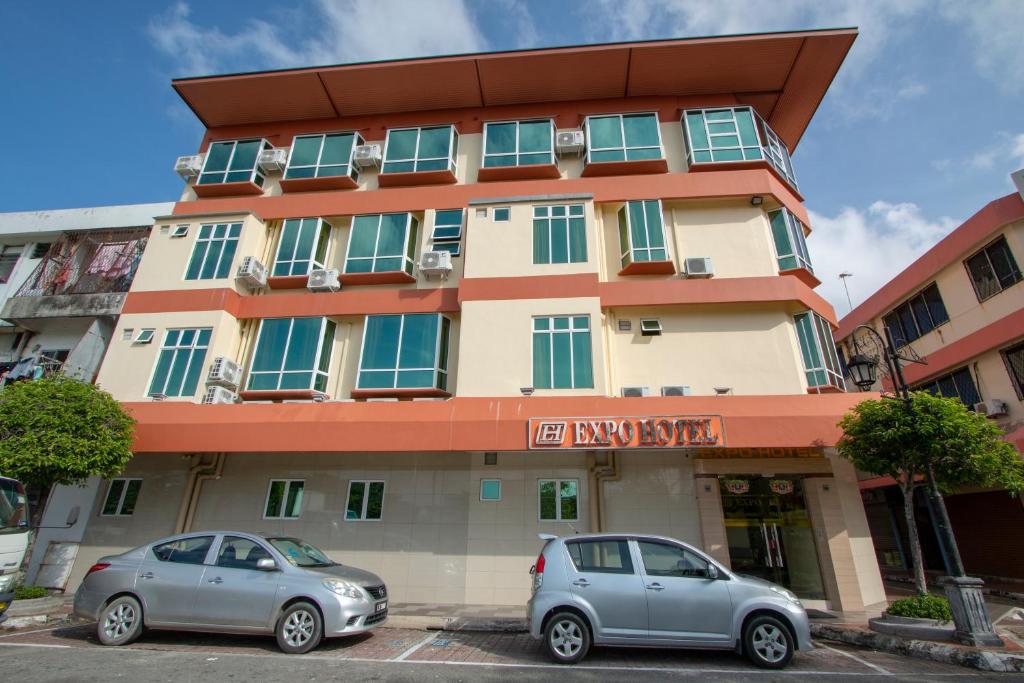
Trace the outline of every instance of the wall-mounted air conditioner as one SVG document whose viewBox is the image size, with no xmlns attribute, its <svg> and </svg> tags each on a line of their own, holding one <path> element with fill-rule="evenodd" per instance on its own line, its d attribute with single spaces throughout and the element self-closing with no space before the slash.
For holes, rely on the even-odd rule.
<svg viewBox="0 0 1024 683">
<path fill-rule="evenodd" d="M 201 172 L 204 160 L 204 154 L 177 157 L 174 167 L 175 172 L 186 181 L 188 181 L 198 176 Z"/>
<path fill-rule="evenodd" d="M 270 148 L 261 151 L 258 157 L 257 162 L 261 170 L 266 173 L 279 172 L 283 172 L 287 164 L 288 153 L 286 149 L 280 148 Z"/>
<path fill-rule="evenodd" d="M 585 147 L 585 138 L 583 130 L 571 130 L 556 133 L 556 140 L 555 147 L 557 155 L 578 155 L 582 153 Z"/>
<path fill-rule="evenodd" d="M 252 256 L 246 256 L 243 259 L 236 273 L 235 279 L 238 283 L 251 290 L 259 289 L 267 285 L 267 269 L 259 260 Z"/>
<path fill-rule="evenodd" d="M 705 278 L 712 277 L 714 273 L 711 257 L 697 257 L 693 258 L 684 258 L 684 276 L 687 278 Z"/>
<path fill-rule="evenodd" d="M 447 251 L 428 251 L 422 253 L 419 262 L 419 270 L 427 277 L 438 276 L 445 280 L 452 271 L 451 253 Z"/>
<path fill-rule="evenodd" d="M 661 396 L 666 397 L 691 396 L 690 385 L 665 385 L 661 387 Z"/>
<path fill-rule="evenodd" d="M 621 393 L 622 397 L 646 397 L 650 395 L 649 387 L 645 386 L 623 386 L 621 389 Z"/>
<path fill-rule="evenodd" d="M 353 164 L 359 168 L 379 168 L 382 158 L 381 146 L 378 144 L 367 144 L 356 146 L 353 152 Z"/>
<path fill-rule="evenodd" d="M 201 401 L 202 404 L 232 404 L 236 402 L 237 398 L 234 392 L 224 387 L 218 386 L 209 386 Z"/>
<path fill-rule="evenodd" d="M 1008 408 L 1007 403 L 999 399 L 988 399 L 974 404 L 974 411 L 990 418 L 1001 417 L 1007 414 Z"/>
<path fill-rule="evenodd" d="M 315 292 L 335 292 L 341 289 L 339 278 L 339 271 L 335 269 L 326 270 L 322 269 L 315 269 L 310 272 L 307 284 L 307 290 Z"/>
<path fill-rule="evenodd" d="M 242 370 L 239 364 L 226 357 L 216 357 L 211 364 L 206 381 L 208 385 L 226 387 L 232 389 L 237 389 L 241 382 L 242 376 Z"/>
</svg>

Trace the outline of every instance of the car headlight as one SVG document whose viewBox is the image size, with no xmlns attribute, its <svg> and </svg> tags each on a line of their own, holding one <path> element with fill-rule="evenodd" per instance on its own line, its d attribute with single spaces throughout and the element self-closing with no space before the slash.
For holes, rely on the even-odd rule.
<svg viewBox="0 0 1024 683">
<path fill-rule="evenodd" d="M 338 579 L 327 579 L 322 582 L 322 585 L 329 590 L 339 595 L 353 599 L 363 599 L 363 594 L 359 587 L 354 584 Z"/>
<path fill-rule="evenodd" d="M 797 605 L 801 604 L 799 599 L 796 594 L 789 590 L 778 586 L 771 586 L 771 590 L 776 593 L 781 595 L 791 602 L 795 603 Z"/>
<path fill-rule="evenodd" d="M 10 590 L 13 586 L 16 575 L 15 573 L 0 576 L 0 592 L 6 592 Z"/>
</svg>

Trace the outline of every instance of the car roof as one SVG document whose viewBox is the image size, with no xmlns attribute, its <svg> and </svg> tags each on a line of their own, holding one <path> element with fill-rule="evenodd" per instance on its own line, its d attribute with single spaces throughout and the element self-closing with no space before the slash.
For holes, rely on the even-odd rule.
<svg viewBox="0 0 1024 683">
<path fill-rule="evenodd" d="M 690 547 L 691 544 L 674 538 L 649 534 L 623 532 L 619 533 L 609 532 L 603 532 L 599 533 L 584 533 L 558 537 L 557 540 L 564 542 L 569 542 L 583 540 L 609 540 L 629 538 L 628 539 L 642 540 L 661 541 L 684 545 Z"/>
</svg>

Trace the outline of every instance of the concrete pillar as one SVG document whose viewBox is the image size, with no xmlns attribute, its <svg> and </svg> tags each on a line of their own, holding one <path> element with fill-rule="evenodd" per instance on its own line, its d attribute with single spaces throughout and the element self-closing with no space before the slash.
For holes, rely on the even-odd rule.
<svg viewBox="0 0 1024 683">
<path fill-rule="evenodd" d="M 114 318 L 98 317 L 93 320 L 86 332 L 69 354 L 63 368 L 65 374 L 76 379 L 87 382 L 92 382 L 97 373 L 113 334 L 114 328 Z"/>
<path fill-rule="evenodd" d="M 887 600 L 875 549 L 866 515 L 855 469 L 849 461 L 839 456 L 831 449 L 827 449 L 827 453 L 832 464 L 836 489 L 844 518 L 863 604 L 868 607 L 875 606 L 884 607 Z"/>
<path fill-rule="evenodd" d="M 862 595 L 842 504 L 835 479 L 831 477 L 810 477 L 803 480 L 808 509 L 814 531 L 817 551 L 826 595 L 833 609 L 845 611 L 863 611 L 865 606 Z"/>
<path fill-rule="evenodd" d="M 717 477 L 698 476 L 695 480 L 703 550 L 716 560 L 720 562 L 727 567 L 731 567 L 719 482 Z"/>
</svg>

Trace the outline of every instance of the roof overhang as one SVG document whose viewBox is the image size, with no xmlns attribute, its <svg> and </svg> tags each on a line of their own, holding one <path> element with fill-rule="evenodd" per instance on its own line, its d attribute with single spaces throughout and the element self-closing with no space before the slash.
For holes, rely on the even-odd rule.
<svg viewBox="0 0 1024 683">
<path fill-rule="evenodd" d="M 171 84 L 207 128 L 286 121 L 326 119 L 404 112 L 627 97 L 731 95 L 756 109 L 793 151 L 858 34 L 855 28 L 604 44 L 399 60 L 178 79 Z"/>
</svg>

